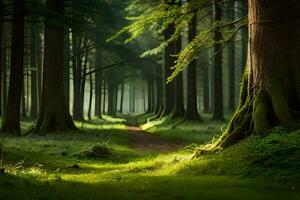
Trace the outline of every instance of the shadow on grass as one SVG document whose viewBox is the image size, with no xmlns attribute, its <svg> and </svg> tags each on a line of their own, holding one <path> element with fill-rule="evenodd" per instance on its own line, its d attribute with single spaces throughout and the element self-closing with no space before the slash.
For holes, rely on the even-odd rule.
<svg viewBox="0 0 300 200">
<path fill-rule="evenodd" d="M 14 176 L 10 175 L 0 176 L 0 199 L 13 199 L 32 200 L 39 199 L 43 200 L 60 199 L 68 199 L 72 200 L 87 199 L 115 200 L 122 199 L 138 200 L 149 199 L 161 199 L 165 200 L 182 199 L 203 199 L 207 200 L 214 199 L 248 200 L 252 199 L 265 200 L 280 200 L 285 199 L 294 200 L 299 199 L 300 191 L 291 187 L 290 185 L 282 185 L 263 182 L 258 182 L 254 180 L 250 180 L 234 179 L 226 177 L 172 177 L 168 176 L 162 177 L 138 176 L 128 177 L 121 177 L 117 176 L 106 180 L 99 180 L 99 182 L 87 183 L 76 181 L 69 181 L 58 178 L 50 181 L 41 181 L 27 177 Z"/>
</svg>

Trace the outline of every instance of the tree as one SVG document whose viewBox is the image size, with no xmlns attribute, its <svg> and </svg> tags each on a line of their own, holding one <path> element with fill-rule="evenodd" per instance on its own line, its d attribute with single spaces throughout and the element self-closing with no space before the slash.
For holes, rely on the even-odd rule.
<svg viewBox="0 0 300 200">
<path fill-rule="evenodd" d="M 31 70 L 31 110 L 30 117 L 34 119 L 36 119 L 38 114 L 38 97 L 37 74 L 37 40 L 37 33 L 35 29 L 33 24 L 30 24 L 30 67 L 34 70 Z"/>
<path fill-rule="evenodd" d="M 228 108 L 230 112 L 234 111 L 235 107 L 235 64 L 235 41 L 231 41 L 228 47 L 228 71 L 229 79 L 228 77 L 229 88 L 228 86 L 229 92 L 229 97 Z M 235 0 L 232 0 L 228 2 L 227 14 L 228 20 L 233 21 L 235 20 Z M 233 30 L 234 28 L 234 24 L 229 28 Z"/>
<path fill-rule="evenodd" d="M 206 146 L 206 149 L 213 149 L 224 148 L 234 144 L 246 137 L 252 134 L 263 135 L 276 126 L 281 126 L 289 128 L 299 128 L 300 94 L 300 59 L 298 55 L 300 50 L 300 28 L 298 19 L 300 7 L 300 1 L 288 0 L 284 2 L 276 0 L 260 1 L 262 0 L 249 0 L 249 38 L 248 43 L 249 47 L 247 65 L 242 84 L 241 90 L 239 107 L 232 118 L 226 131 L 217 142 L 212 145 Z"/>
<path fill-rule="evenodd" d="M 173 66 L 175 62 L 175 58 L 171 55 L 174 51 L 175 42 L 173 41 L 165 47 L 164 52 L 164 62 L 163 66 L 164 74 L 164 85 L 163 108 L 162 112 L 160 116 L 161 117 L 171 114 L 174 108 L 175 90 L 175 83 L 174 81 L 167 84 L 166 83 L 168 78 L 172 73 L 171 67 Z M 168 26 L 164 31 L 164 40 L 167 41 L 171 38 L 175 31 L 175 24 L 173 23 L 168 25 Z M 176 4 L 174 0 L 170 1 L 172 2 L 165 1 L 167 2 L 167 4 L 171 5 Z"/>
<path fill-rule="evenodd" d="M 214 39 L 215 43 L 214 48 L 214 57 L 215 55 L 214 62 L 214 104 L 213 119 L 216 120 L 222 120 L 224 119 L 223 114 L 223 89 L 222 84 L 223 86 L 222 71 L 222 42 L 221 44 L 222 36 L 221 29 L 219 28 L 222 18 L 222 1 L 224 0 L 214 0 L 215 11 L 214 12 L 215 20 L 217 25 L 214 32 Z"/>
<path fill-rule="evenodd" d="M 66 105 L 63 81 L 64 73 L 63 75 L 64 61 L 63 57 L 64 53 L 64 27 L 58 23 L 63 15 L 64 11 L 64 1 L 58 0 L 46 0 L 46 8 L 50 11 L 46 17 L 45 30 L 45 34 L 44 38 L 45 42 L 44 61 L 43 80 L 43 85 L 40 109 L 37 123 L 34 131 L 38 133 L 73 130 L 77 130 L 73 122 Z"/>
<path fill-rule="evenodd" d="M 189 121 L 201 121 L 200 116 L 198 112 L 197 103 L 197 94 L 196 75 L 197 75 L 196 70 L 197 64 L 195 58 L 190 64 L 188 68 L 188 72 L 187 88 L 188 86 L 187 94 L 188 92 L 187 99 L 187 107 L 186 112 L 184 118 Z M 196 16 L 196 12 L 189 24 L 188 39 L 189 43 L 190 42 L 195 39 L 196 33 L 197 23 Z"/>
<path fill-rule="evenodd" d="M 3 73 L 3 68 L 4 64 L 3 64 L 5 59 L 3 55 L 3 51 L 4 47 L 3 43 L 4 39 L 3 41 L 3 34 L 4 36 L 3 31 L 4 33 L 3 28 L 4 28 L 3 24 L 2 20 L 3 22 L 3 17 L 1 14 L 0 19 L 0 113 L 1 117 L 3 115 L 2 108 L 3 95 L 2 94 L 2 84 L 3 76 L 2 71 Z M 3 0 L 0 0 L 0 13 L 3 13 Z"/>
<path fill-rule="evenodd" d="M 12 56 L 11 62 L 9 88 L 8 97 L 5 112 L 2 123 L 2 132 L 11 134 L 20 135 L 20 109 L 21 99 L 23 84 L 23 70 L 24 48 L 24 29 L 25 9 L 25 5 L 24 0 L 14 0 L 13 5 L 13 22 L 12 29 L 11 52 L 11 58 Z"/>
<path fill-rule="evenodd" d="M 184 101 L 183 86 L 183 77 L 181 72 L 175 79 L 175 102 L 174 109 L 172 117 L 174 119 L 179 118 L 183 118 L 185 115 Z M 182 45 L 181 37 L 179 37 L 176 42 L 174 46 L 174 51 L 173 55 L 177 55 L 181 51 Z"/>
<path fill-rule="evenodd" d="M 96 117 L 101 118 L 101 108 L 102 100 L 101 102 L 102 96 L 102 84 L 103 78 L 102 71 L 100 70 L 102 66 L 103 55 L 101 47 L 96 49 L 95 57 L 96 61 L 95 62 L 95 66 L 96 70 L 98 70 L 95 74 L 95 113 Z"/>
</svg>

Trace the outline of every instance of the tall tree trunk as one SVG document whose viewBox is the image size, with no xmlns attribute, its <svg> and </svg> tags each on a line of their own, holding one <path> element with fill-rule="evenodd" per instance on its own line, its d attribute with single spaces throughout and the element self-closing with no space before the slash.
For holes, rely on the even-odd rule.
<svg viewBox="0 0 300 200">
<path fill-rule="evenodd" d="M 90 86 L 90 91 L 89 100 L 88 115 L 89 120 L 91 120 L 92 116 L 91 112 L 92 108 L 93 91 L 93 77 L 92 72 L 89 76 Z M 89 69 L 92 70 L 92 68 Z"/>
<path fill-rule="evenodd" d="M 248 43 L 248 30 L 246 27 L 241 30 L 241 34 L 243 39 L 242 40 L 242 51 L 241 62 L 242 60 L 241 70 L 244 72 L 246 64 L 247 56 L 247 51 L 248 47 L 247 49 Z M 248 5 L 247 6 L 247 1 L 241 1 L 241 17 L 243 17 L 247 15 Z"/>
<path fill-rule="evenodd" d="M 38 114 L 38 108 L 37 110 L 38 105 L 37 86 L 37 48 L 36 44 L 37 44 L 36 40 L 37 36 L 36 31 L 33 25 L 34 24 L 30 24 L 30 65 L 32 70 L 31 71 L 31 111 L 30 116 L 32 119 L 36 119 Z"/>
<path fill-rule="evenodd" d="M 175 45 L 174 43 L 176 42 L 171 42 L 164 50 L 164 64 L 163 68 L 164 72 L 164 87 L 163 106 L 163 110 L 160 116 L 161 117 L 163 117 L 173 113 L 175 102 L 174 104 L 175 94 L 175 82 L 173 81 L 167 84 L 166 85 L 167 79 L 172 73 L 171 67 L 174 65 L 175 59 L 173 55 L 173 50 Z M 170 24 L 164 31 L 164 40 L 166 41 L 170 39 L 171 38 L 175 31 L 175 24 Z M 168 4 L 173 5 L 175 4 L 175 0 L 168 1 L 166 0 L 164 2 Z"/>
<path fill-rule="evenodd" d="M 96 65 L 95 65 L 97 72 L 96 70 L 95 77 L 95 113 L 96 117 L 101 118 L 101 107 L 102 103 L 101 99 L 102 95 L 102 78 L 103 80 L 102 71 L 100 70 L 102 67 L 102 50 L 99 48 L 97 48 L 96 51 Z"/>
<path fill-rule="evenodd" d="M 102 113 L 105 114 L 106 112 L 106 93 L 107 89 L 106 91 L 107 83 L 105 79 L 103 79 L 103 87 L 102 91 L 103 95 L 102 94 L 103 98 L 103 104 Z"/>
<path fill-rule="evenodd" d="M 116 116 L 117 98 L 117 86 L 115 84 L 115 80 L 114 82 L 113 75 L 115 75 L 111 72 L 110 71 L 108 78 L 108 114 L 114 117 Z"/>
<path fill-rule="evenodd" d="M 123 109 L 124 99 L 125 87 L 125 83 L 126 82 L 122 81 L 121 86 L 121 91 L 120 106 L 120 113 L 123 113 Z"/>
<path fill-rule="evenodd" d="M 182 118 L 185 116 L 184 100 L 183 87 L 183 77 L 181 72 L 175 79 L 175 103 L 172 117 L 173 119 Z M 181 37 L 179 37 L 174 45 L 173 53 L 171 54 L 176 55 L 181 51 L 182 48 L 181 39 L 182 41 Z M 175 62 L 172 64 L 175 65 Z"/>
<path fill-rule="evenodd" d="M 231 41 L 228 47 L 228 77 L 229 77 L 228 81 L 229 87 L 228 86 L 229 92 L 228 110 L 231 112 L 233 112 L 235 108 L 235 65 L 235 42 L 233 41 Z M 228 4 L 228 14 L 228 20 L 233 21 L 235 20 L 235 0 L 231 0 Z M 233 25 L 229 28 L 234 29 L 234 25 Z"/>
<path fill-rule="evenodd" d="M 8 98 L 4 116 L 2 123 L 2 132 L 7 133 L 18 135 L 20 134 L 20 107 L 21 99 L 23 84 L 23 70 L 24 48 L 24 29 L 25 9 L 25 5 L 24 0 L 14 0 L 13 7 L 13 22 L 12 29 L 11 52 L 11 57 L 10 80 Z"/>
<path fill-rule="evenodd" d="M 77 120 L 84 121 L 84 104 L 85 92 L 86 78 L 87 66 L 88 62 L 89 52 L 87 51 L 85 55 L 85 58 L 83 67 L 81 76 L 80 87 L 79 104 L 78 116 Z"/>
<path fill-rule="evenodd" d="M 2 100 L 1 98 L 1 103 L 2 117 L 4 114 L 6 104 L 7 94 L 6 74 L 7 64 L 7 48 L 3 48 L 2 53 L 2 61 L 1 65 L 2 70 L 1 75 L 2 73 L 1 85 L 2 95 L 1 93 Z M 2 23 L 2 28 L 1 37 L 2 35 L 1 41 L 3 42 L 1 42 L 3 46 L 1 47 L 8 46 L 7 41 L 7 35 L 5 30 L 6 26 L 6 24 L 4 23 Z"/>
<path fill-rule="evenodd" d="M 214 53 L 215 57 L 214 62 L 214 106 L 213 119 L 216 120 L 222 120 L 224 119 L 223 114 L 223 89 L 222 84 L 223 86 L 223 80 L 222 75 L 223 77 L 222 70 L 222 43 L 221 45 L 222 39 L 222 34 L 218 24 L 221 22 L 222 18 L 222 1 L 224 0 L 215 0 L 215 16 L 215 20 L 217 24 L 214 37 L 215 44 L 214 47 Z"/>
<path fill-rule="evenodd" d="M 148 104 L 147 113 L 149 113 L 153 112 L 154 107 L 153 100 L 153 89 L 154 85 L 152 81 L 149 78 L 147 81 L 147 100 Z"/>
<path fill-rule="evenodd" d="M 259 0 L 249 0 L 249 39 L 248 43 L 249 47 L 248 56 L 247 67 L 242 84 L 240 100 L 240 103 L 235 115 L 232 118 L 226 131 L 214 145 L 208 148 L 213 149 L 224 148 L 234 144 L 246 137 L 252 134 L 267 134 L 274 126 L 280 126 L 299 129 L 300 111 L 300 59 L 299 55 L 300 49 L 300 22 L 298 18 L 300 7 L 300 1 L 288 0 L 284 2 L 276 0 L 263 1 Z"/>
<path fill-rule="evenodd" d="M 38 111 L 39 113 L 40 103 L 41 105 L 42 87 L 42 78 L 43 60 L 43 53 L 42 53 L 44 49 L 43 48 L 41 34 L 43 32 L 41 28 L 39 26 L 37 29 L 36 44 L 37 48 L 36 52 L 37 50 L 37 87 L 38 105 Z"/>
<path fill-rule="evenodd" d="M 69 111 L 70 109 L 70 45 L 69 30 L 67 29 L 65 29 L 64 44 L 64 87 L 66 102 L 66 106 Z"/>
<path fill-rule="evenodd" d="M 203 110 L 206 114 L 207 113 L 211 112 L 211 108 L 210 87 L 210 77 L 211 77 L 209 73 L 209 68 L 210 66 L 209 61 L 203 63 L 203 97 Z M 208 50 L 205 49 L 203 52 L 203 54 L 206 56 L 202 58 L 205 59 L 209 58 L 209 54 Z"/>
<path fill-rule="evenodd" d="M 73 119 L 75 120 L 82 121 L 84 116 L 80 115 L 80 100 L 81 94 L 82 68 L 82 57 L 80 53 L 81 38 L 80 37 L 76 30 L 73 30 L 72 33 L 72 48 L 73 52 L 72 61 L 73 83 L 74 92 L 73 105 Z"/>
<path fill-rule="evenodd" d="M 4 32 L 3 21 L 3 15 L 2 17 L 3 9 L 3 0 L 0 0 L 0 14 L 1 12 L 0 21 L 0 116 L 4 115 L 3 114 L 2 105 L 3 99 L 2 90 L 3 74 L 2 75 L 4 65 L 3 48 L 4 50 L 3 39 Z"/>
<path fill-rule="evenodd" d="M 197 106 L 197 84 L 196 77 L 197 73 L 196 70 L 197 64 L 195 58 L 189 65 L 187 71 L 188 69 L 187 91 L 187 107 L 184 119 L 190 121 L 201 121 Z M 196 29 L 197 25 L 196 14 L 195 15 L 190 23 L 189 22 L 188 41 L 190 42 L 195 39 L 196 33 Z"/>
<path fill-rule="evenodd" d="M 35 132 L 40 133 L 59 131 L 77 130 L 73 122 L 66 105 L 63 80 L 64 74 L 63 76 L 64 60 L 63 56 L 64 54 L 64 28 L 55 24 L 54 25 L 52 20 L 60 20 L 55 18 L 56 17 L 59 18 L 63 16 L 64 10 L 64 1 L 58 0 L 47 0 L 46 5 L 47 9 L 56 13 L 55 17 L 54 16 L 49 16 L 46 18 L 45 29 L 45 34 L 44 38 L 45 42 L 44 61 L 43 79 L 43 83 L 42 96 L 40 110 L 38 120 L 36 125 Z"/>
<path fill-rule="evenodd" d="M 132 79 L 132 81 L 130 81 L 129 86 L 129 112 L 134 113 L 135 111 L 135 83 Z"/>
</svg>

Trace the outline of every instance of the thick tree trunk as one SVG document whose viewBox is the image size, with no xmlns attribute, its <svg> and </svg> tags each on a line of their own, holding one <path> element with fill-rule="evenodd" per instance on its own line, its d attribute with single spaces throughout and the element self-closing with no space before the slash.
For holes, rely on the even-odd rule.
<svg viewBox="0 0 300 200">
<path fill-rule="evenodd" d="M 197 76 L 196 68 L 197 66 L 195 58 L 190 64 L 188 67 L 187 72 L 188 74 L 187 79 L 187 107 L 184 119 L 188 121 L 201 121 L 197 106 L 197 87 L 196 74 Z M 196 28 L 197 24 L 196 19 L 196 15 L 195 15 L 190 23 L 189 22 L 188 41 L 190 42 L 195 39 L 196 33 Z"/>
<path fill-rule="evenodd" d="M 20 109 L 21 99 L 23 84 L 23 69 L 24 47 L 24 29 L 25 9 L 25 5 L 24 0 L 14 0 L 13 11 L 12 39 L 11 42 L 11 57 L 10 80 L 8 98 L 4 116 L 2 123 L 2 132 L 7 133 L 18 135 L 20 134 Z"/>
<path fill-rule="evenodd" d="M 41 103 L 39 115 L 37 123 L 34 132 L 39 133 L 52 132 L 56 131 L 60 131 L 77 130 L 73 122 L 68 110 L 66 106 L 65 96 L 63 84 L 63 67 L 64 61 L 63 57 L 64 53 L 64 28 L 60 26 L 52 24 L 53 17 L 49 16 L 46 21 L 45 28 L 45 44 L 44 59 L 43 82 L 43 86 Z M 64 12 L 64 2 L 60 0 L 47 0 L 46 5 L 48 9 L 53 11 L 62 16 Z"/>
<path fill-rule="evenodd" d="M 247 68 L 244 77 L 241 90 L 240 102 L 239 106 L 226 131 L 218 141 L 204 150 L 209 150 L 227 147 L 236 143 L 242 139 L 252 134 L 266 134 L 275 126 L 281 126 L 289 128 L 299 128 L 300 110 L 300 59 L 299 55 L 300 49 L 300 23 L 299 19 L 300 1 L 288 0 L 284 2 L 276 0 L 263 1 L 259 0 L 249 0 L 249 45 Z M 203 152 L 202 148 L 199 152 Z"/>
<path fill-rule="evenodd" d="M 221 45 L 222 39 L 222 34 L 220 28 L 216 27 L 214 38 L 215 43 L 214 48 L 214 53 L 215 57 L 214 62 L 214 104 L 213 119 L 216 120 L 222 120 L 224 119 L 223 114 L 223 80 L 222 75 L 223 77 L 222 70 L 222 43 Z M 216 23 L 220 23 L 222 18 L 222 1 L 224 0 L 215 0 L 215 19 Z"/>
</svg>

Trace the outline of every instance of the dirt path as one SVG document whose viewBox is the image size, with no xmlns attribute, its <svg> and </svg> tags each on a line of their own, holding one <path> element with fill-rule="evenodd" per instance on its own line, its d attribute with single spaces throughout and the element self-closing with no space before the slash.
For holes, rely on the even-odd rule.
<svg viewBox="0 0 300 200">
<path fill-rule="evenodd" d="M 134 148 L 145 151 L 171 152 L 175 151 L 185 146 L 183 143 L 179 141 L 170 141 L 162 139 L 159 135 L 154 135 L 145 131 L 142 130 L 132 118 L 127 124 L 128 131 L 130 134 L 130 138 L 132 142 Z"/>
</svg>

